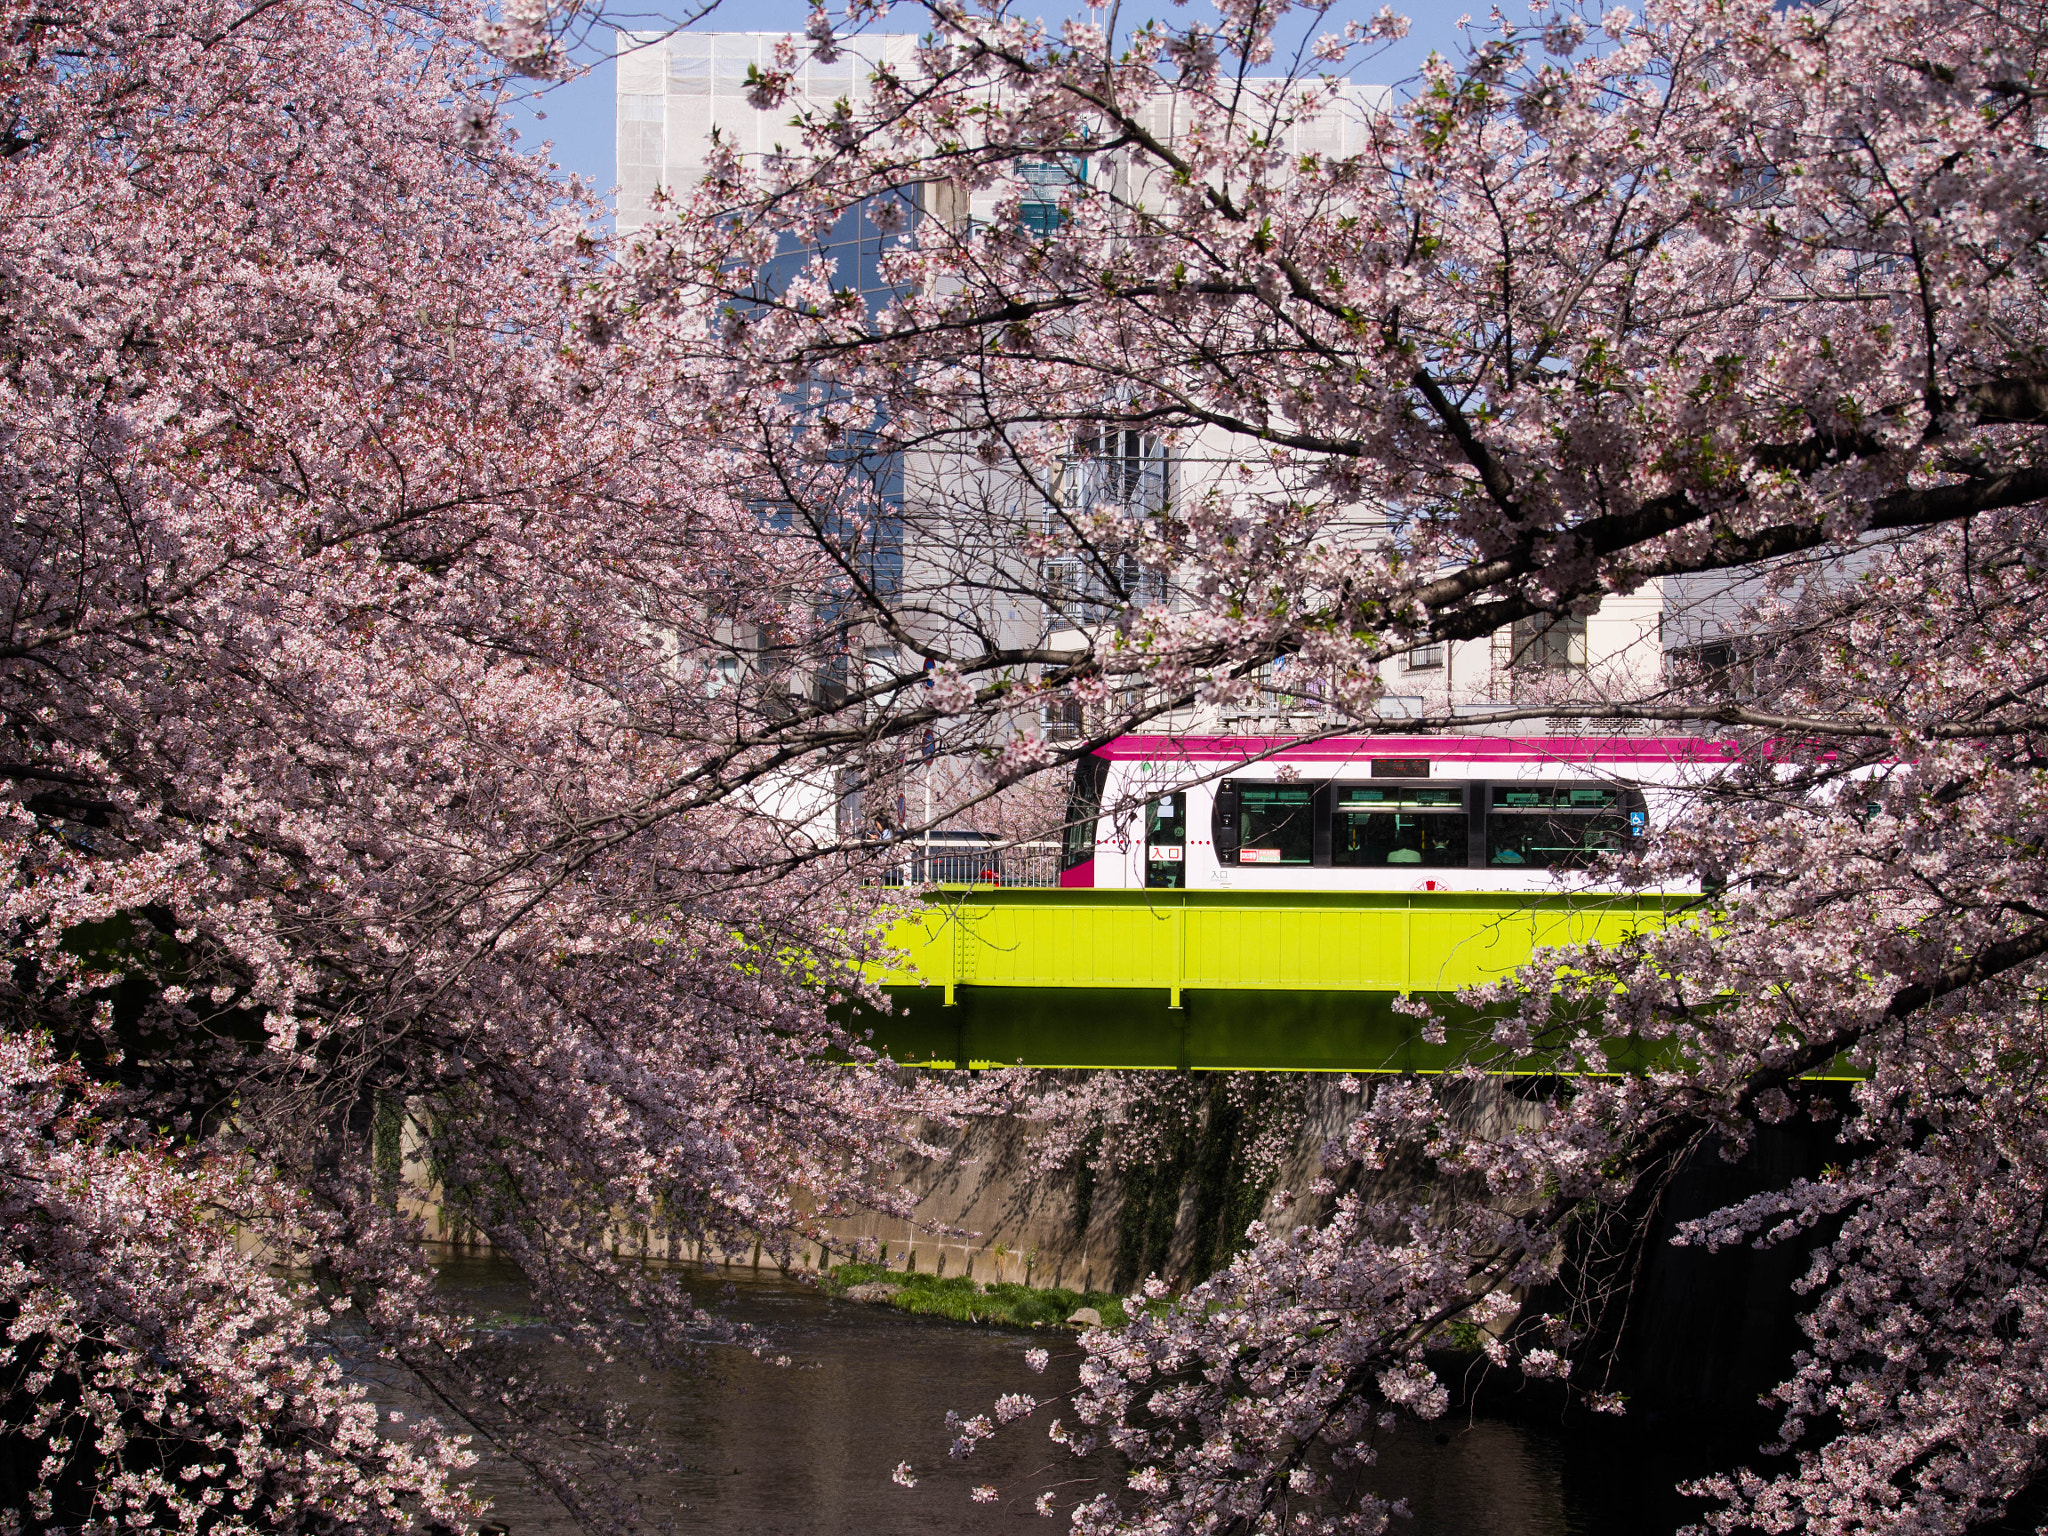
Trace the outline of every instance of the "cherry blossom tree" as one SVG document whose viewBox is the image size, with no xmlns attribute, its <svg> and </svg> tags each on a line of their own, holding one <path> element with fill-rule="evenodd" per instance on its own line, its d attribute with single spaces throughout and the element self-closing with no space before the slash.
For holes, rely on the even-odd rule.
<svg viewBox="0 0 2048 1536">
<path fill-rule="evenodd" d="M 1380 1530 L 1390 1514 L 1371 1482 L 1375 1436 L 1448 1400 L 1425 1355 L 1453 1324 L 1476 1327 L 1496 1361 L 1611 1407 L 1612 1255 L 1637 1252 L 1674 1168 L 1746 1145 L 1763 1123 L 1817 1121 L 1841 1144 L 1827 1177 L 1771 1190 L 1686 1229 L 1686 1242 L 1815 1243 L 1799 1306 L 1810 1345 L 1785 1364 L 1780 1470 L 1714 1477 L 1712 1528 L 1958 1531 L 1996 1515 L 2042 1466 L 2040 962 L 2048 947 L 2041 839 L 2044 208 L 2040 7 L 1890 0 L 1798 7 L 1660 0 L 1642 15 L 1545 3 L 1496 23 L 1338 153 L 1309 132 L 1350 99 L 1323 76 L 1399 22 L 1332 31 L 1293 72 L 1273 60 L 1270 6 L 1126 33 L 934 0 L 914 70 L 877 72 L 866 99 L 799 113 L 784 155 L 724 158 L 624 249 L 619 281 L 591 291 L 587 323 L 696 367 L 695 420 L 733 455 L 734 494 L 776 499 L 816 531 L 877 512 L 875 465 L 923 477 L 900 513 L 905 548 L 944 550 L 922 595 L 873 584 L 855 597 L 857 621 L 901 662 L 870 689 L 877 740 L 941 727 L 1000 737 L 1002 775 L 1072 752 L 1015 722 L 1035 698 L 1078 699 L 1106 731 L 1188 703 L 1229 704 L 1275 655 L 1309 666 L 1368 728 L 1382 661 L 1424 641 L 1478 637 L 1666 578 L 1761 568 L 1774 583 L 1743 678 L 1680 672 L 1630 696 L 1545 699 L 1532 714 L 1720 729 L 1738 758 L 1623 879 L 1707 891 L 1699 918 L 1614 950 L 1560 955 L 1427 1027 L 1463 1031 L 1468 1088 L 1382 1083 L 1332 1156 L 1327 1219 L 1269 1232 L 1191 1296 L 1090 1336 L 1082 1389 L 1053 1438 L 1121 1452 L 1130 1476 L 1071 1511 L 1078 1531 Z M 1170 497 L 1073 491 L 1111 433 L 1159 441 L 1189 467 Z M 1587 1073 L 1532 1121 L 1470 1112 L 1489 1071 L 1526 1062 Z M 870 304 L 836 277 L 832 234 L 854 207 L 885 210 L 876 256 L 893 296 Z M 997 620 L 1013 595 L 1065 619 L 1020 639 Z M 1799 562 L 1848 554 L 1859 574 L 1802 593 Z M 1404 1196 L 1395 1168 L 1425 1169 L 1455 1208 Z M 754 88 L 763 109 L 785 101 L 796 45 Z M 1812 1077 L 1836 1064 L 1856 1074 L 1847 1103 Z M 1084 569 L 1086 614 L 1046 571 Z M 839 45 L 822 12 L 805 47 Z M 955 1450 L 998 1431 L 978 1415 Z"/>
<path fill-rule="evenodd" d="M 848 1201 L 904 1205 L 888 1173 L 916 1120 L 971 1108 L 967 1093 L 900 1077 L 833 1021 L 893 911 L 870 813 L 839 814 L 925 756 L 960 765 L 928 819 L 1015 819 L 1019 784 L 1111 731 L 1190 703 L 1231 704 L 1284 655 L 1368 724 L 1384 658 L 1676 577 L 1859 552 L 1856 580 L 1774 599 L 1739 695 L 1711 676 L 1535 706 L 1543 715 L 1714 726 L 1740 759 L 1624 879 L 1707 889 L 1712 915 L 1609 952 L 1562 955 L 1427 1027 L 1462 1031 L 1471 1086 L 1379 1085 L 1332 1156 L 1326 1218 L 1268 1232 L 1193 1295 L 1098 1335 L 1056 1440 L 1114 1445 L 1131 1473 L 1070 1512 L 1079 1530 L 1375 1529 L 1374 1435 L 1447 1401 L 1425 1352 L 1464 1323 L 1502 1364 L 1611 1402 L 1603 1284 L 1674 1168 L 1778 1121 L 1834 1115 L 1842 1151 L 1827 1178 L 1768 1191 L 1691 1228 L 1689 1242 L 1815 1240 L 1802 1351 L 1778 1391 L 1790 1469 L 1714 1481 L 1724 1526 L 1960 1530 L 2001 1509 L 2039 1460 L 2039 1093 L 2041 563 L 2040 8 L 1881 0 L 1788 11 L 1699 0 L 1502 23 L 1383 114 L 1323 78 L 1399 22 L 1337 30 L 1280 64 L 1264 5 L 1127 35 L 935 2 L 915 65 L 793 125 L 787 155 L 715 160 L 666 217 L 608 249 L 583 198 L 507 147 L 484 52 L 544 73 L 588 11 L 119 0 L 8 12 L 5 332 L 8 882 L 6 1456 L 37 1523 L 385 1529 L 463 1517 L 460 1431 L 482 1432 L 593 1519 L 605 1486 L 426 1286 L 412 1169 L 521 1266 L 565 1340 L 673 1360 L 705 1321 L 673 1277 L 617 1253 L 632 1231 L 772 1245 Z M 1595 1072 L 1533 1117 L 1475 1113 L 1488 1071 L 1524 1061 Z M 378 1419 L 339 1361 L 357 1348 L 410 1375 L 432 1421 Z M 881 11 L 816 19 L 753 91 L 774 109 L 797 60 Z M 959 1425 L 959 1449 L 1042 1418 L 1016 1395 Z M 855 210 L 884 289 L 862 294 L 837 268 Z M 1845 1115 L 1808 1077 L 1838 1060 L 1860 1074 Z M 409 1122 L 417 1156 L 381 1162 L 375 1125 Z M 1389 1174 L 1418 1168 L 1444 1196 L 1422 1206 Z M 1342 150 L 1315 128 L 1353 112 Z"/>
<path fill-rule="evenodd" d="M 467 1518 L 464 1437 L 484 1435 L 586 1518 L 606 1514 L 605 1425 L 581 1440 L 431 1292 L 418 1209 L 431 1196 L 519 1264 L 565 1343 L 675 1361 L 710 1324 L 675 1277 L 618 1255 L 634 1236 L 776 1250 L 850 1200 L 902 1207 L 889 1171 L 918 1114 L 947 1111 L 939 1089 L 902 1082 L 832 1019 L 894 898 L 863 880 L 861 848 L 839 849 L 830 784 L 760 729 L 814 685 L 838 641 L 829 545 L 769 535 L 705 446 L 657 431 L 667 385 L 614 360 L 579 297 L 606 277 L 590 197 L 509 147 L 478 36 L 520 53 L 464 6 L 100 0 L 8 8 L 4 22 L 6 267 L 0 712 L 6 792 L 5 1214 L 0 1474 L 32 1527 L 395 1530 Z M 408 1379 L 425 1417 L 383 1412 L 362 1372 Z"/>
</svg>

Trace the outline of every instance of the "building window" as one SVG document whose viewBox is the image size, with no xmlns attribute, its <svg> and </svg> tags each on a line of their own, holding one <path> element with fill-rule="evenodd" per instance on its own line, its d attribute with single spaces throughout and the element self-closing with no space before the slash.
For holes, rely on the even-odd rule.
<svg viewBox="0 0 2048 1536">
<path fill-rule="evenodd" d="M 1533 615 L 1516 621 L 1512 627 L 1508 663 L 1512 669 L 1534 671 L 1583 670 L 1587 664 L 1586 619 L 1581 615 Z"/>
<path fill-rule="evenodd" d="M 1403 661 L 1404 670 L 1413 672 L 1441 668 L 1444 664 L 1444 645 L 1440 642 L 1417 646 L 1407 653 Z"/>
<path fill-rule="evenodd" d="M 1017 168 L 1018 177 L 1024 184 L 1024 195 L 1020 203 L 1019 222 L 1022 229 L 1036 239 L 1045 239 L 1054 233 L 1066 217 L 1060 206 L 1060 197 L 1087 183 L 1088 163 L 1084 157 L 1060 157 L 1052 159 L 1018 161 Z"/>
<path fill-rule="evenodd" d="M 1045 740 L 1055 742 L 1079 741 L 1083 733 L 1084 719 L 1081 702 L 1074 699 L 1060 699 L 1042 704 L 1040 721 L 1042 734 Z"/>
<path fill-rule="evenodd" d="M 842 839 L 857 839 L 865 829 L 863 823 L 863 781 L 858 769 L 842 768 L 837 771 L 835 786 L 835 819 L 837 835 Z"/>
<path fill-rule="evenodd" d="M 1165 511 L 1168 500 L 1168 458 L 1165 444 L 1152 434 L 1130 429 L 1097 429 L 1081 433 L 1063 479 L 1061 500 L 1069 509 L 1086 514 L 1107 503 L 1152 515 Z"/>
<path fill-rule="evenodd" d="M 1767 637 L 1723 635 L 1664 652 L 1665 679 L 1669 683 L 1738 699 L 1754 698 L 1760 692 L 1757 677 L 1758 665 L 1769 645 Z"/>
<path fill-rule="evenodd" d="M 693 57 L 670 54 L 668 92 L 680 95 L 709 96 L 711 92 L 711 60 L 708 54 Z"/>
<path fill-rule="evenodd" d="M 1135 553 L 1112 546 L 1090 525 L 1097 514 L 1113 507 L 1154 516 L 1166 511 L 1169 497 L 1169 462 L 1165 445 L 1156 437 L 1139 431 L 1098 428 L 1083 433 L 1063 471 L 1057 504 L 1043 512 L 1042 532 L 1072 546 L 1042 559 L 1040 573 L 1044 602 L 1067 623 L 1086 625 L 1103 622 L 1128 608 L 1160 607 L 1167 599 L 1166 572 L 1143 565 Z"/>
</svg>

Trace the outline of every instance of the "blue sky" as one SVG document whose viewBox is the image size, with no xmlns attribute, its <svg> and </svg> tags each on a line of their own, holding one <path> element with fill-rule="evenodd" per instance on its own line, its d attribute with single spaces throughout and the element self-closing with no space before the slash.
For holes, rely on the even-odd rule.
<svg viewBox="0 0 2048 1536">
<path fill-rule="evenodd" d="M 565 171 L 580 174 L 606 192 L 614 183 L 614 70 L 608 61 L 600 60 L 588 74 L 566 84 L 553 86 L 516 106 L 513 115 L 523 147 L 535 148 L 543 141 L 553 141 L 553 156 Z M 1412 0 L 1406 6 L 1395 0 L 1395 9 L 1411 16 L 1410 35 L 1356 73 L 1360 81 L 1393 82 L 1412 75 L 1433 49 L 1450 55 L 1457 48 L 1459 18 L 1469 10 L 1477 21 L 1486 20 L 1486 0 Z M 722 0 L 698 26 L 708 30 L 801 32 L 809 10 L 808 0 Z M 1322 21 L 1296 19 L 1295 32 L 1333 30 L 1350 17 L 1369 18 L 1378 8 L 1378 0 L 1340 0 Z M 905 4 L 900 29 L 919 30 L 920 8 Z M 1201 14 L 1201 6 L 1164 7 L 1165 15 L 1175 20 Z M 1049 3 L 1042 12 L 1049 17 L 1072 13 Z M 1123 24 L 1128 25 L 1133 11 L 1126 9 Z"/>
</svg>

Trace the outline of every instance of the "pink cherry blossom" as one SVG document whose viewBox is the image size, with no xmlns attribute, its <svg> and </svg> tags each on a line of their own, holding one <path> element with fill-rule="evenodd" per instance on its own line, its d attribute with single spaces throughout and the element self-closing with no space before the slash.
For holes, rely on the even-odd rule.
<svg viewBox="0 0 2048 1536">
<path fill-rule="evenodd" d="M 2040 1363 L 2037 1211 L 2047 1133 L 2031 1080 L 2048 909 L 2042 823 L 2044 293 L 2038 7 L 1989 13 L 1943 0 L 1866 0 L 1794 9 L 1667 0 L 1644 12 L 1553 4 L 1528 28 L 1500 16 L 1380 114 L 1330 80 L 1244 81 L 1272 52 L 1268 12 L 1241 5 L 1123 37 L 934 3 L 914 74 L 882 78 L 854 113 L 811 112 L 785 156 L 724 159 L 622 249 L 619 283 L 589 290 L 588 313 L 699 369 L 703 426 L 744 459 L 738 484 L 807 507 L 811 527 L 870 513 L 844 446 L 924 466 L 902 513 L 905 547 L 935 551 L 924 593 L 871 594 L 860 619 L 930 662 L 944 689 L 928 706 L 872 720 L 876 740 L 942 723 L 1002 755 L 1019 690 L 1074 700 L 1092 732 L 1246 700 L 1275 656 L 1322 680 L 1322 700 L 1369 727 L 1387 663 L 1420 643 L 1471 640 L 1664 585 L 1750 572 L 1739 665 L 1673 668 L 1613 685 L 1565 675 L 1503 700 L 1496 718 L 1711 729 L 1734 754 L 1609 882 L 1700 893 L 1687 920 L 1613 950 L 1574 949 L 1469 997 L 1485 1027 L 1435 1018 L 1425 1037 L 1463 1044 L 1466 1066 L 1439 1085 L 1383 1080 L 1361 1102 L 1306 1225 L 1254 1225 L 1236 1259 L 1187 1295 L 1083 1336 L 1086 1363 L 1056 1443 L 1116 1448 L 1130 1472 L 1074 1509 L 1077 1532 L 1379 1528 L 1397 1512 L 1373 1487 L 1376 1435 L 1448 1406 L 1428 1354 L 1457 1328 L 1501 1365 L 1561 1377 L 1603 1411 L 1624 1405 L 1606 1374 L 1629 1269 L 1650 1231 L 1630 1216 L 1679 1162 L 1743 1149 L 1760 1124 L 1803 1119 L 1841 1142 L 1834 1175 L 1765 1191 L 1687 1229 L 1686 1243 L 1817 1241 L 1800 1315 L 1811 1340 L 1777 1389 L 1787 1470 L 1713 1478 L 1714 1527 L 1960 1530 L 1994 1516 L 2033 1474 L 2048 1395 Z M 825 232 L 864 199 L 914 195 L 929 214 L 875 252 L 888 291 L 861 303 L 838 286 Z M 1085 460 L 1108 428 L 1151 437 L 1180 472 L 1169 494 L 1091 490 Z M 1043 571 L 1086 571 L 1089 616 L 1008 644 L 990 616 L 1015 595 L 1065 602 Z M 1120 1086 L 1047 1085 L 1048 1156 L 1121 1113 Z M 1492 1074 L 1528 1057 L 1585 1075 L 1541 1106 L 1507 1102 Z M 1348 111 L 1352 149 L 1330 149 L 1315 124 Z M 1537 1316 L 1526 1299 L 1557 1286 L 1578 1304 Z M 1856 1086 L 1816 1085 L 1839 1062 Z"/>
</svg>

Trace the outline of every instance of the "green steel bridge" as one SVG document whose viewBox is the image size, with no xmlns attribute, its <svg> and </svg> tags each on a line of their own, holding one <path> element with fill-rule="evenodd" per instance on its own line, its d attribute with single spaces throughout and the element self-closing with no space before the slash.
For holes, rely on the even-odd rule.
<svg viewBox="0 0 2048 1536">
<path fill-rule="evenodd" d="M 1460 987 L 1502 978 L 1547 945 L 1616 939 L 1675 919 L 1698 898 L 1459 893 L 1284 892 L 955 888 L 940 890 L 924 912 L 900 925 L 894 937 L 907 960 L 879 977 L 895 1002 L 893 1015 L 862 1020 L 897 1060 L 925 1065 L 1435 1072 L 1455 1064 L 1487 1028 L 1469 1018 L 1440 1046 L 1423 1041 L 1418 1021 L 1392 1007 L 1402 995 L 1442 996 Z M 1532 1075 L 1554 1070 L 1538 1059 L 1502 1065 Z M 1634 1052 L 1622 1047 L 1616 1065 L 1633 1064 Z"/>
</svg>

